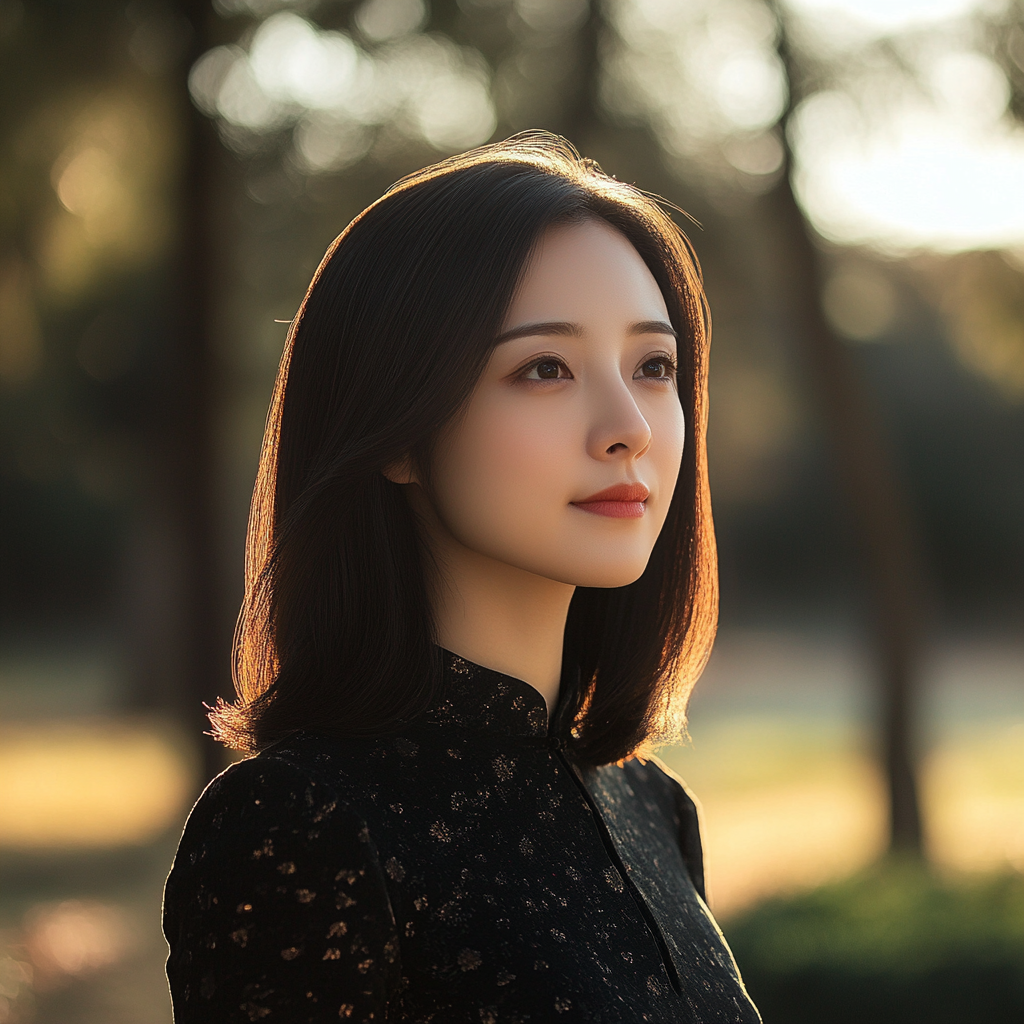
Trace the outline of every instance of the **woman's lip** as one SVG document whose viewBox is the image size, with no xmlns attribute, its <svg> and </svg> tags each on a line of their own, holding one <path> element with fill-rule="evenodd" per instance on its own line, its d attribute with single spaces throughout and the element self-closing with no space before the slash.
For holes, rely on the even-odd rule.
<svg viewBox="0 0 1024 1024">
<path fill-rule="evenodd" d="M 641 483 L 626 483 L 612 486 L 583 499 L 571 503 L 580 505 L 598 502 L 628 502 L 632 503 L 646 501 L 650 493 L 648 488 Z"/>
<path fill-rule="evenodd" d="M 582 500 L 570 503 L 582 510 L 595 514 L 615 518 L 641 518 L 646 510 L 645 502 L 649 495 L 649 489 L 641 483 L 615 485 Z"/>
<path fill-rule="evenodd" d="M 571 503 L 576 507 L 587 512 L 613 518 L 640 518 L 645 514 L 646 506 L 642 501 L 600 501 L 596 502 L 577 502 Z"/>
</svg>

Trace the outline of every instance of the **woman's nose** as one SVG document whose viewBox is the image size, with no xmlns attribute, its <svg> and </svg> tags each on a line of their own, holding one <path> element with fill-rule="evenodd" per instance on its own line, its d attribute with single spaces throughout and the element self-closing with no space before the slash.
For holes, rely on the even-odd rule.
<svg viewBox="0 0 1024 1024">
<path fill-rule="evenodd" d="M 642 456 L 650 446 L 652 435 L 650 426 L 640 410 L 626 382 L 619 380 L 617 385 L 602 389 L 592 397 L 593 420 L 588 436 L 588 452 L 594 459 L 625 458 L 635 459 Z"/>
</svg>

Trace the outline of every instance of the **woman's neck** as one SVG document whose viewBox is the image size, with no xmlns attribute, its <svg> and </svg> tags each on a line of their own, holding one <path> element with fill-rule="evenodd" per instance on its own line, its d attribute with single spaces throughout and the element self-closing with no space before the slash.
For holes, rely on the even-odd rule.
<svg viewBox="0 0 1024 1024">
<path fill-rule="evenodd" d="M 437 587 L 434 610 L 438 639 L 441 646 L 475 663 L 525 681 L 538 690 L 545 699 L 550 717 L 558 700 L 561 672 L 565 621 L 574 588 L 507 566 L 508 572 L 495 571 L 492 566 L 448 566 L 446 585 Z"/>
<path fill-rule="evenodd" d="M 543 695 L 551 716 L 559 696 L 565 623 L 575 586 L 546 578 L 478 553 L 460 544 L 440 525 L 430 511 L 420 508 L 420 522 L 426 529 L 432 553 L 441 575 L 433 581 L 431 600 L 439 645 L 468 660 L 527 682 Z"/>
</svg>

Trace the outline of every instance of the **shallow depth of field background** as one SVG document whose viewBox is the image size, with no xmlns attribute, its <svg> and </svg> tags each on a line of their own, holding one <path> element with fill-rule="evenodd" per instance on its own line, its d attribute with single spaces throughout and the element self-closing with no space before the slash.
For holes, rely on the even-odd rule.
<svg viewBox="0 0 1024 1024">
<path fill-rule="evenodd" d="M 703 802 L 710 899 L 727 935 L 774 949 L 770 923 L 826 893 L 880 893 L 902 869 L 941 896 L 992 891 L 1002 937 L 975 943 L 1024 964 L 1024 314 L 1024 3 L 1014 0 L 474 0 L 117 0 L 0 0 L 0 1024 L 166 1024 L 170 1019 L 159 925 L 160 889 L 188 808 L 210 776 L 230 759 L 202 736 L 202 701 L 230 695 L 229 638 L 241 591 L 244 527 L 267 403 L 286 327 L 324 250 L 349 219 L 402 175 L 443 156 L 529 127 L 556 130 L 612 173 L 676 203 L 703 265 L 714 319 L 709 452 L 723 582 L 720 641 L 692 702 L 688 741 L 660 752 Z M 872 562 L 813 357 L 802 300 L 816 310 L 877 433 L 916 582 L 909 743 L 923 822 L 921 852 L 891 859 L 881 724 L 885 690 Z M 794 193 L 819 279 L 808 293 L 800 256 L 778 214 Z M 825 967 L 869 987 L 889 969 L 845 959 L 838 943 Z M 948 1021 L 998 1023 L 1000 1011 L 950 1011 Z M 940 1015 L 901 1010 L 871 1019 L 933 1023 Z M 793 1007 L 765 1020 L 809 1020 Z M 881 935 L 899 930 L 879 909 Z"/>
</svg>

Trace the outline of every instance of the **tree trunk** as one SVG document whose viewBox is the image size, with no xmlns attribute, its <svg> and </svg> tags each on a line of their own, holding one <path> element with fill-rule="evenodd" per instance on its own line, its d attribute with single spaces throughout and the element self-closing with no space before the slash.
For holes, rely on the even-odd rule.
<svg viewBox="0 0 1024 1024">
<path fill-rule="evenodd" d="M 215 126 L 191 104 L 187 86 L 188 69 L 208 45 L 208 23 L 214 12 L 205 0 L 184 0 L 181 10 L 192 28 L 191 46 L 181 68 L 178 100 L 181 104 L 182 144 L 176 286 L 174 293 L 177 349 L 174 353 L 169 446 L 170 495 L 180 539 L 181 579 L 182 686 L 177 704 L 187 730 L 195 732 L 200 744 L 201 786 L 224 767 L 224 751 L 204 734 L 209 727 L 203 704 L 213 704 L 218 694 L 230 692 L 230 628 L 226 626 L 218 535 L 219 506 L 215 484 L 217 460 L 216 427 L 219 374 L 211 340 L 217 272 L 214 207 L 222 153 Z"/>
<path fill-rule="evenodd" d="M 789 47 L 784 17 L 780 17 L 779 52 L 787 71 L 791 100 L 780 127 L 785 151 L 784 173 L 766 199 L 787 263 L 792 314 L 802 340 L 822 410 L 832 436 L 838 472 L 864 558 L 864 573 L 871 599 L 879 675 L 882 753 L 889 794 L 890 850 L 922 854 L 922 829 L 917 788 L 914 749 L 915 702 L 924 591 L 922 566 L 911 518 L 880 424 L 847 349 L 829 325 L 822 308 L 822 260 L 805 217 L 795 199 L 792 184 L 793 161 L 786 137 L 787 117 L 799 101 L 799 79 Z"/>
</svg>

